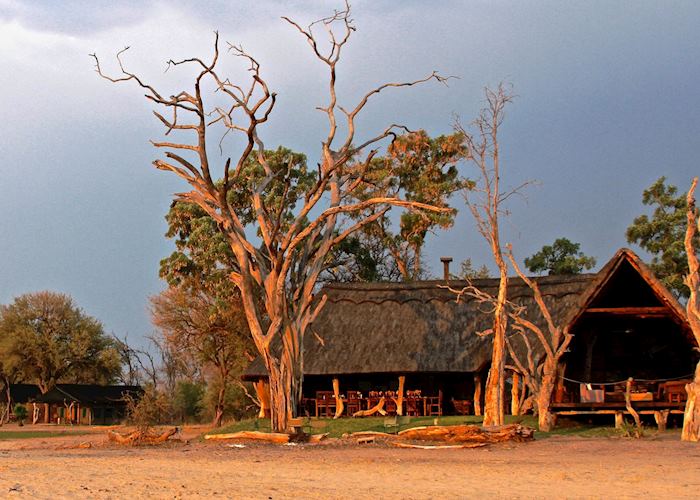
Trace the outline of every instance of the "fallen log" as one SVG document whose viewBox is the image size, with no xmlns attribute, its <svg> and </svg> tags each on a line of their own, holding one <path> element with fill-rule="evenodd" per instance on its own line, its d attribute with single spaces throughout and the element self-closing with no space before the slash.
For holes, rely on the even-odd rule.
<svg viewBox="0 0 700 500">
<path fill-rule="evenodd" d="M 111 430 L 107 431 L 108 438 L 110 441 L 129 446 L 140 444 L 157 444 L 165 442 L 179 431 L 178 427 L 174 427 L 159 434 L 156 434 L 145 431 L 137 430 L 127 434 L 121 434 Z"/>
<path fill-rule="evenodd" d="M 392 442 L 393 445 L 401 448 L 420 449 L 464 449 L 477 448 L 487 446 L 487 443 L 472 443 L 452 445 L 419 445 L 407 443 L 397 442 Z"/>
<path fill-rule="evenodd" d="M 279 433 L 268 433 L 257 431 L 238 431 L 240 432 L 221 434 L 208 434 L 204 436 L 204 440 L 226 440 L 235 439 L 254 440 L 270 442 L 283 444 L 289 442 L 290 436 L 289 434 Z"/>
<path fill-rule="evenodd" d="M 325 439 L 329 434 L 330 433 L 324 433 L 322 434 L 316 434 L 308 435 L 306 442 L 314 444 L 319 442 Z"/>
<path fill-rule="evenodd" d="M 373 407 L 367 410 L 361 410 L 353 413 L 352 417 L 362 417 L 374 415 L 376 413 L 378 413 L 385 417 L 386 412 L 383 408 L 385 404 L 385 398 L 381 398 L 377 404 Z"/>
<path fill-rule="evenodd" d="M 407 429 L 398 433 L 400 439 L 431 441 L 440 441 L 460 443 L 494 443 L 511 441 L 520 442 L 530 440 L 534 438 L 534 430 L 519 424 L 513 424 L 504 426 L 484 427 L 473 425 L 440 426 L 422 427 Z"/>
<path fill-rule="evenodd" d="M 387 437 L 392 437 L 396 435 L 394 434 L 390 434 L 385 432 L 373 431 L 359 431 L 357 432 L 345 435 L 343 436 L 347 436 L 355 438 L 356 437 L 366 437 L 370 436 Z"/>
</svg>

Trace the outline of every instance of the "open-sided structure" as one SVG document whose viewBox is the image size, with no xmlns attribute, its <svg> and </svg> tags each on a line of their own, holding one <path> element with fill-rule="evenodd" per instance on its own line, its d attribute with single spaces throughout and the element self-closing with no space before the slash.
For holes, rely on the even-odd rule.
<svg viewBox="0 0 700 500">
<path fill-rule="evenodd" d="M 304 396 L 313 402 L 321 391 L 332 391 L 334 378 L 341 394 L 391 391 L 392 395 L 399 389 L 399 377 L 406 381 L 400 389 L 439 399 L 439 412 L 467 411 L 473 407 L 490 364 L 491 338 L 478 334 L 490 327 L 491 317 L 488 306 L 466 297 L 458 302 L 446 284 L 455 290 L 465 286 L 467 282 L 423 281 L 408 283 L 351 283 L 326 285 L 319 294 L 327 296 L 327 302 L 305 337 Z M 574 335 L 569 351 L 562 360 L 562 378 L 554 400 L 570 410 L 581 402 L 580 384 L 623 382 L 629 377 L 657 381 L 653 397 L 664 398 L 659 392 L 658 381 L 676 378 L 692 373 L 696 357 L 693 340 L 682 307 L 632 251 L 623 248 L 596 274 L 540 277 L 536 279 L 555 322 L 568 328 Z M 528 286 L 517 277 L 509 281 L 509 300 L 526 307 L 528 319 L 546 328 Z M 264 381 L 266 374 L 258 359 L 248 370 L 245 379 Z M 487 293 L 495 293 L 499 280 L 482 279 L 471 283 Z"/>
</svg>

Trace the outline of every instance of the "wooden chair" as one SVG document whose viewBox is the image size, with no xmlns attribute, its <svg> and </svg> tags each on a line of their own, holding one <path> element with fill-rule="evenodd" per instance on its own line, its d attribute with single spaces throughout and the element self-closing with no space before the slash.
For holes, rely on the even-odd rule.
<svg viewBox="0 0 700 500">
<path fill-rule="evenodd" d="M 336 405 L 335 395 L 334 395 L 333 391 L 316 391 L 316 417 L 332 417 L 335 415 Z"/>
<path fill-rule="evenodd" d="M 454 407 L 456 412 L 461 415 L 467 415 L 471 414 L 471 410 L 472 402 L 471 400 L 456 400 L 453 397 L 451 401 Z"/>
<path fill-rule="evenodd" d="M 386 391 L 384 394 L 385 400 L 385 404 L 384 409 L 388 414 L 393 415 L 397 415 L 397 405 L 395 400 L 396 396 L 396 392 L 392 391 Z"/>
<path fill-rule="evenodd" d="M 346 396 L 346 411 L 348 416 L 352 416 L 355 412 L 363 410 L 363 402 L 362 393 L 358 391 L 347 391 Z"/>
<path fill-rule="evenodd" d="M 411 416 L 421 416 L 423 409 L 423 398 L 419 396 L 411 396 L 404 399 L 406 411 L 405 410 L 406 415 Z"/>
<path fill-rule="evenodd" d="M 425 413 L 429 416 L 442 416 L 442 391 L 439 391 L 437 398 L 436 396 L 427 397 L 425 403 L 426 409 Z"/>
</svg>

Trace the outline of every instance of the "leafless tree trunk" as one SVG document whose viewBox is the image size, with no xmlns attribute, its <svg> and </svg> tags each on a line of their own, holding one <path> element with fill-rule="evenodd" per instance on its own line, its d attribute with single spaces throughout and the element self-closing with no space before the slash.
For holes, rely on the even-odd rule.
<svg viewBox="0 0 700 500">
<path fill-rule="evenodd" d="M 508 257 L 513 268 L 521 279 L 525 282 L 532 292 L 540 313 L 545 320 L 547 327 L 547 332 L 543 331 L 540 327 L 525 318 L 525 311 L 523 307 L 512 305 L 509 312 L 512 328 L 526 345 L 527 359 L 523 361 L 517 350 L 513 348 L 513 339 L 507 338 L 507 343 L 510 356 L 515 364 L 515 368 L 521 373 L 535 400 L 538 412 L 538 419 L 539 429 L 546 432 L 551 431 L 555 423 L 555 417 L 551 412 L 551 401 L 559 376 L 560 359 L 567 350 L 573 335 L 555 323 L 547 306 L 537 283 L 526 276 L 522 271 L 512 254 L 512 248 L 508 244 Z M 542 347 L 544 351 L 544 359 L 538 364 L 534 360 L 529 336 L 533 336 Z"/>
<path fill-rule="evenodd" d="M 513 96 L 507 92 L 502 84 L 494 90 L 486 88 L 486 105 L 472 124 L 473 132 L 469 131 L 458 122 L 455 128 L 464 135 L 467 149 L 467 159 L 476 166 L 479 176 L 474 189 L 466 192 L 465 198 L 477 225 L 479 231 L 488 243 L 499 273 L 499 287 L 493 311 L 493 326 L 491 330 L 493 337 L 492 360 L 486 383 L 483 426 L 504 425 L 505 354 L 505 336 L 507 325 L 506 303 L 507 299 L 507 264 L 503 256 L 500 240 L 499 217 L 502 212 L 501 205 L 513 192 L 502 193 L 500 182 L 500 165 L 498 132 L 503 120 L 506 105 L 512 101 Z M 477 199 L 472 198 L 477 194 Z"/>
<path fill-rule="evenodd" d="M 4 425 L 5 423 L 9 422 L 9 419 L 11 407 L 11 397 L 10 382 L 8 378 L 4 375 L 0 375 L 0 380 L 2 383 L 2 393 L 4 397 L 4 408 L 0 416 L 0 426 Z"/>
<path fill-rule="evenodd" d="M 192 91 L 184 91 L 167 97 L 126 69 L 122 61 L 123 50 L 117 56 L 121 75 L 115 78 L 105 75 L 95 55 L 97 73 L 113 82 L 134 81 L 146 92 L 146 98 L 172 112 L 170 117 L 154 112 L 166 129 L 166 135 L 173 131 L 195 133 L 196 140 L 189 142 L 153 142 L 154 147 L 165 150 L 165 158 L 154 161 L 155 168 L 173 172 L 188 182 L 193 190 L 178 195 L 180 200 L 198 204 L 218 223 L 234 254 L 239 269 L 230 275 L 240 293 L 250 332 L 269 373 L 271 398 L 272 430 L 287 430 L 287 419 L 297 414 L 297 404 L 301 397 L 304 335 L 308 325 L 320 311 L 325 300 L 314 302 L 314 289 L 331 249 L 351 234 L 385 214 L 391 206 L 445 212 L 449 210 L 401 199 L 397 193 L 384 192 L 361 201 L 351 201 L 351 194 L 360 186 L 380 141 L 396 135 L 398 127 L 394 124 L 370 139 L 357 139 L 356 118 L 372 98 L 389 88 L 408 87 L 431 80 L 444 81 L 435 71 L 423 79 L 401 83 L 386 83 L 366 93 L 353 108 L 339 106 L 336 92 L 337 68 L 342 50 L 355 30 L 347 3 L 343 9 L 304 28 L 294 21 L 283 17 L 306 39 L 316 58 L 327 67 L 329 82 L 329 103 L 319 108 L 328 118 L 328 134 L 323 142 L 315 187 L 298 196 L 293 189 L 282 190 L 281 207 L 299 206 L 288 220 L 289 212 L 267 205 L 265 191 L 272 182 L 285 182 L 292 187 L 292 178 L 270 168 L 258 127 L 268 121 L 277 100 L 262 75 L 258 61 L 240 47 L 230 45 L 230 51 L 246 63 L 252 79 L 248 84 L 238 84 L 218 74 L 219 44 L 217 33 L 212 58 L 207 61 L 197 58 L 169 62 L 170 66 L 194 66 L 198 71 Z M 246 165 L 254 160 L 264 171 L 264 179 L 252 183 L 251 208 L 261 243 L 246 233 L 246 221 L 229 202 L 228 194 Z M 217 163 L 207 149 L 211 129 L 222 124 L 226 132 L 241 133 L 245 145 L 235 159 L 228 157 L 221 165 L 223 174 L 219 183 L 211 173 Z M 354 213 L 357 219 L 346 228 L 340 228 L 339 217 Z M 320 43 L 314 31 L 321 27 L 329 38 L 326 44 Z M 211 83 L 217 89 L 213 105 L 205 91 Z M 345 138 L 337 137 L 339 119 L 344 120 Z M 363 156 L 357 168 L 347 168 Z M 264 297 L 264 309 L 259 308 L 259 297 Z M 220 104 L 223 98 L 230 100 L 225 106 Z"/>
<path fill-rule="evenodd" d="M 695 177 L 687 194 L 687 224 L 684 242 L 689 268 L 689 272 L 684 281 L 690 290 L 690 296 L 686 305 L 688 319 L 696 341 L 696 346 L 700 346 L 700 267 L 693 241 L 698 231 L 699 222 L 694 193 L 699 179 Z M 700 441 L 700 361 L 696 367 L 693 383 L 685 385 L 688 397 L 685 409 L 682 434 L 682 440 L 696 442 Z"/>
</svg>

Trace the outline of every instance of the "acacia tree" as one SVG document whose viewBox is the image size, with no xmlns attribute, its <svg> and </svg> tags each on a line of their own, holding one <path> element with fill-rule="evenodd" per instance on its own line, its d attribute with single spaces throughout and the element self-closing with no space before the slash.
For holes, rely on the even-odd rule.
<svg viewBox="0 0 700 500">
<path fill-rule="evenodd" d="M 687 197 L 683 192 L 679 194 L 676 186 L 666 183 L 666 177 L 660 177 L 657 181 L 644 191 L 642 199 L 643 204 L 655 208 L 650 216 L 645 214 L 636 217 L 631 225 L 627 228 L 626 237 L 628 242 L 637 244 L 652 255 L 650 267 L 657 277 L 678 297 L 688 297 L 689 292 L 684 279 L 688 272 L 688 259 L 684 239 L 686 233 Z M 694 241 L 694 249 L 698 247 L 700 239 L 696 234 Z"/>
<path fill-rule="evenodd" d="M 356 133 L 357 117 L 373 97 L 390 88 L 408 87 L 432 80 L 445 81 L 437 73 L 409 82 L 383 84 L 369 91 L 352 107 L 339 106 L 336 88 L 338 65 L 342 51 L 355 29 L 347 2 L 345 9 L 303 27 L 289 18 L 283 18 L 303 36 L 315 56 L 328 70 L 329 103 L 319 108 L 328 118 L 328 134 L 322 142 L 320 158 L 313 185 L 307 189 L 297 190 L 297 181 L 287 169 L 276 171 L 271 165 L 258 128 L 270 118 L 277 99 L 262 74 L 259 62 L 240 47 L 230 45 L 231 52 L 247 63 L 251 78 L 248 83 L 238 83 L 221 75 L 219 69 L 219 39 L 216 33 L 213 57 L 206 61 L 197 57 L 169 62 L 170 66 L 194 66 L 197 70 L 192 89 L 167 96 L 127 69 L 122 60 L 124 51 L 117 54 L 121 76 L 109 77 L 102 70 L 95 55 L 97 74 L 113 82 L 133 82 L 146 92 L 146 98 L 170 112 L 169 118 L 159 111 L 153 112 L 166 128 L 166 132 L 194 132 L 195 140 L 187 142 L 153 142 L 154 146 L 165 151 L 165 158 L 153 161 L 156 168 L 175 173 L 189 183 L 193 190 L 178 195 L 178 199 L 198 204 L 219 225 L 234 255 L 238 269 L 229 275 L 239 290 L 249 329 L 269 374 L 272 430 L 286 430 L 289 417 L 296 415 L 303 375 L 303 342 L 306 328 L 324 305 L 324 298 L 314 302 L 314 289 L 332 248 L 356 231 L 380 218 L 393 206 L 442 212 L 448 209 L 400 198 L 389 179 L 377 184 L 374 195 L 360 201 L 353 200 L 353 195 L 360 186 L 381 141 L 393 137 L 404 128 L 391 125 L 379 134 L 361 140 Z M 223 126 L 224 131 L 242 133 L 244 146 L 237 154 L 219 162 L 206 149 L 215 126 Z M 244 216 L 227 200 L 234 184 L 243 179 L 251 187 L 249 212 L 258 234 L 252 235 Z M 349 213 L 367 214 L 341 229 L 338 218 Z M 284 188 L 274 196 L 276 204 L 270 204 L 269 190 L 273 181 Z M 245 177 L 245 169 L 253 162 L 263 175 Z M 328 35 L 328 42 L 324 45 L 315 34 L 319 26 Z M 218 162 L 224 172 L 218 184 L 212 172 Z M 213 85 L 216 96 L 207 95 L 206 85 Z M 344 121 L 344 138 L 338 131 L 340 120 Z M 349 167 L 360 157 L 365 158 L 353 168 Z M 216 98 L 228 99 L 226 105 Z"/>
<path fill-rule="evenodd" d="M 585 255 L 580 249 L 580 244 L 572 242 L 566 238 L 557 238 L 552 245 L 546 245 L 539 251 L 523 261 L 529 271 L 536 273 L 548 272 L 549 275 L 575 274 L 579 274 L 585 269 L 590 269 L 594 267 L 596 263 L 596 259 Z"/>
<path fill-rule="evenodd" d="M 248 349 L 252 348 L 248 328 L 239 298 L 222 302 L 202 291 L 196 292 L 179 287 L 172 287 L 151 298 L 151 310 L 153 323 L 160 329 L 166 342 L 176 352 L 182 352 L 204 367 L 211 366 L 215 374 L 215 384 L 217 391 L 215 402 L 213 426 L 220 426 L 224 414 L 227 391 L 234 380 L 240 374 L 251 359 Z"/>
<path fill-rule="evenodd" d="M 119 355 L 111 338 L 106 335 L 100 322 L 82 312 L 68 295 L 44 291 L 19 296 L 15 298 L 12 304 L 0 307 L 0 358 L 6 371 L 16 373 L 18 378 L 27 382 L 35 382 L 44 394 L 59 382 L 90 383 L 108 383 L 115 379 L 121 371 Z"/>
<path fill-rule="evenodd" d="M 696 345 L 700 347 L 700 264 L 698 260 L 696 243 L 700 221 L 694 194 L 698 180 L 697 176 L 693 180 L 686 197 L 687 208 L 686 213 L 686 229 L 684 243 L 688 266 L 688 273 L 685 279 L 685 284 L 689 291 L 689 298 L 686 305 L 688 320 L 696 341 Z M 694 380 L 685 386 L 688 396 L 685 409 L 682 436 L 682 440 L 695 442 L 700 441 L 700 361 L 696 367 Z"/>
<path fill-rule="evenodd" d="M 504 371 L 506 354 L 505 337 L 508 319 L 506 310 L 507 294 L 507 279 L 508 267 L 502 251 L 499 226 L 499 218 L 503 212 L 501 206 L 516 190 L 502 191 L 500 179 L 500 163 L 498 133 L 504 118 L 505 107 L 512 101 L 513 97 L 501 83 L 496 89 L 485 88 L 486 105 L 472 123 L 473 132 L 458 122 L 455 129 L 463 135 L 466 148 L 466 158 L 477 170 L 478 176 L 471 191 L 465 191 L 465 199 L 476 223 L 478 230 L 488 243 L 499 274 L 499 286 L 497 296 L 493 306 L 493 325 L 486 333 L 492 334 L 493 342 L 491 363 L 485 389 L 484 426 L 503 425 L 505 412 L 504 401 L 505 375 Z"/>
</svg>

